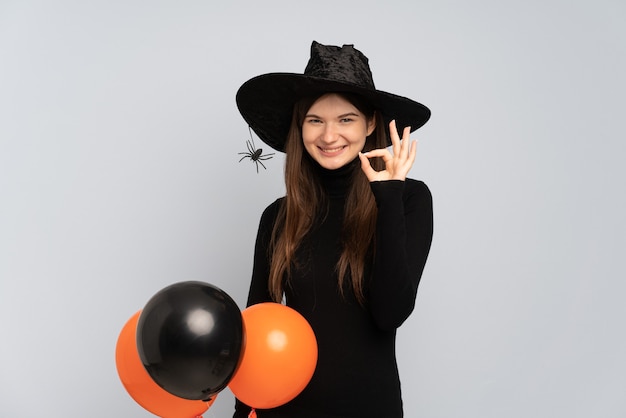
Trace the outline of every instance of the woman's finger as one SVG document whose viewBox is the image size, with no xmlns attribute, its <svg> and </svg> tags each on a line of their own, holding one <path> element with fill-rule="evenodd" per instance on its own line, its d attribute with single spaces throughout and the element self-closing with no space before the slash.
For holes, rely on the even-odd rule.
<svg viewBox="0 0 626 418">
<path fill-rule="evenodd" d="M 409 157 L 409 159 L 412 167 L 416 157 L 417 147 L 417 140 L 413 140 L 415 141 L 412 141 L 411 146 Z"/>
<path fill-rule="evenodd" d="M 410 126 L 408 126 L 403 129 L 403 133 L 401 143 L 400 153 L 399 156 L 404 159 L 408 158 L 410 147 Z"/>
<path fill-rule="evenodd" d="M 373 168 L 367 156 L 362 153 L 359 153 L 359 157 L 361 162 L 361 166 L 362 170 L 368 179 L 368 180 L 373 181 L 377 173 Z"/>
<path fill-rule="evenodd" d="M 388 165 L 393 161 L 394 156 L 386 149 L 375 149 L 362 154 L 367 158 L 373 158 L 378 157 L 382 158 L 385 163 L 385 164 L 389 169 Z"/>
<path fill-rule="evenodd" d="M 397 129 L 395 120 L 392 120 L 389 124 L 389 129 L 391 142 L 394 155 L 399 153 L 400 151 L 400 140 Z"/>
<path fill-rule="evenodd" d="M 411 145 L 408 146 L 408 153 L 405 159 L 398 161 L 398 164 L 392 176 L 393 179 L 401 180 L 405 180 L 415 160 L 416 155 L 417 143 L 416 141 L 404 140 Z"/>
</svg>

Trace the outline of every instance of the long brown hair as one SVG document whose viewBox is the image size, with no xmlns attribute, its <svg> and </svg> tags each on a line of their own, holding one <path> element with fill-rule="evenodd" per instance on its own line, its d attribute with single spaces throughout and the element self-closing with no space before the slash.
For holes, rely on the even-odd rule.
<svg viewBox="0 0 626 418">
<path fill-rule="evenodd" d="M 312 105 L 322 95 L 304 98 L 295 104 L 292 120 L 285 147 L 286 156 L 285 171 L 286 198 L 280 208 L 271 238 L 269 288 L 272 298 L 277 302 L 281 302 L 284 287 L 296 262 L 295 253 L 304 237 L 309 231 L 317 215 L 327 207 L 327 199 L 313 170 L 313 165 L 304 148 L 301 131 L 305 115 Z M 377 209 L 368 180 L 361 169 L 356 169 L 349 189 L 344 211 L 344 217 L 341 235 L 343 250 L 336 267 L 339 291 L 343 294 L 346 278 L 350 279 L 353 291 L 359 303 L 364 304 L 364 279 L 366 262 L 373 256 Z M 372 133 L 366 140 L 364 151 L 387 147 L 387 137 L 382 116 L 368 103 L 358 96 L 342 93 L 337 93 L 356 107 L 370 121 L 375 118 L 376 126 Z M 378 159 L 372 159 L 371 164 L 377 170 L 384 168 L 384 163 Z"/>
</svg>

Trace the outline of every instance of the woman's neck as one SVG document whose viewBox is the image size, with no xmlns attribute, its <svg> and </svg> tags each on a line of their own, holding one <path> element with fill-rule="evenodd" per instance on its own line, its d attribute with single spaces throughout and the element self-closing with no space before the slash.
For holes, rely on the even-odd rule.
<svg viewBox="0 0 626 418">
<path fill-rule="evenodd" d="M 323 167 L 311 158 L 313 168 L 319 179 L 322 189 L 326 192 L 329 197 L 344 197 L 346 196 L 353 181 L 353 176 L 356 170 L 358 169 L 360 161 L 358 157 L 354 159 L 354 160 L 339 168 L 331 170 Z"/>
</svg>

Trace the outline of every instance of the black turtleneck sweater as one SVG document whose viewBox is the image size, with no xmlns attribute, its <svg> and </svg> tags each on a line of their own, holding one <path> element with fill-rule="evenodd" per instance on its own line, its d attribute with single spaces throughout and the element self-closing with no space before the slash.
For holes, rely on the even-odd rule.
<svg viewBox="0 0 626 418">
<path fill-rule="evenodd" d="M 302 393 L 285 405 L 269 410 L 256 410 L 258 418 L 398 418 L 403 416 L 400 384 L 395 353 L 396 330 L 413 311 L 418 286 L 429 251 L 432 237 L 432 201 L 430 191 L 424 183 L 416 180 L 374 182 L 370 184 L 378 207 L 375 259 L 366 269 L 365 306 L 359 305 L 349 285 L 345 287 L 343 296 L 339 293 L 335 268 L 341 252 L 340 235 L 347 190 L 354 170 L 360 170 L 358 160 L 338 170 L 326 170 L 316 165 L 317 174 L 328 196 L 329 208 L 328 215 L 315 225 L 300 245 L 296 255 L 298 263 L 285 289 L 286 303 L 305 317 L 315 333 L 318 345 L 318 362 L 313 377 Z M 268 289 L 269 266 L 268 253 L 269 241 L 279 208 L 285 198 L 280 198 L 266 208 L 261 218 L 255 249 L 252 279 L 247 306 L 271 300 Z M 237 400 L 234 418 L 246 418 L 250 409 Z"/>
</svg>

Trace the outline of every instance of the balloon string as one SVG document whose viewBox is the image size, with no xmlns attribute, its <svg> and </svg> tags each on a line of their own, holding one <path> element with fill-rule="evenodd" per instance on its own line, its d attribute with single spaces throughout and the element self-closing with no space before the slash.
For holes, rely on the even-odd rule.
<svg viewBox="0 0 626 418">
<path fill-rule="evenodd" d="M 254 408 L 252 408 L 248 416 L 248 418 L 257 418 L 257 416 L 256 412 Z"/>
</svg>

